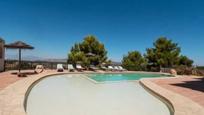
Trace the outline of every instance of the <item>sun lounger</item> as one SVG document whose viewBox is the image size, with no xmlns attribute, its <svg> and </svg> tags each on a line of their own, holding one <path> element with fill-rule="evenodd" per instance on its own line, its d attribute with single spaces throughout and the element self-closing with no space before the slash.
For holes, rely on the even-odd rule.
<svg viewBox="0 0 204 115">
<path fill-rule="evenodd" d="M 122 67 L 122 66 L 118 66 L 119 70 L 124 71 L 125 71 L 127 70 Z"/>
<path fill-rule="evenodd" d="M 117 66 L 118 70 L 119 71 L 123 71 L 123 69 L 119 66 Z"/>
<path fill-rule="evenodd" d="M 78 65 L 77 63 L 76 68 L 78 71 L 83 71 L 84 68 L 79 64 Z"/>
<path fill-rule="evenodd" d="M 90 65 L 89 69 L 93 71 L 95 71 L 99 70 L 99 68 L 93 65 Z"/>
<path fill-rule="evenodd" d="M 64 70 L 64 69 L 62 64 L 57 64 L 57 71 L 59 72 L 63 72 Z"/>
<path fill-rule="evenodd" d="M 72 64 L 68 64 L 68 71 L 70 71 L 70 72 L 75 70 Z"/>
<path fill-rule="evenodd" d="M 108 66 L 108 70 L 113 71 L 114 70 L 112 66 Z"/>
<path fill-rule="evenodd" d="M 34 73 L 40 73 L 44 71 L 44 69 L 43 65 L 37 65 L 34 71 L 36 72 Z"/>
<path fill-rule="evenodd" d="M 103 66 L 100 67 L 100 68 L 105 71 L 109 70 L 108 69 L 107 67 Z"/>
<path fill-rule="evenodd" d="M 115 71 L 119 71 L 120 69 L 116 66 L 114 66 L 113 69 Z"/>
</svg>

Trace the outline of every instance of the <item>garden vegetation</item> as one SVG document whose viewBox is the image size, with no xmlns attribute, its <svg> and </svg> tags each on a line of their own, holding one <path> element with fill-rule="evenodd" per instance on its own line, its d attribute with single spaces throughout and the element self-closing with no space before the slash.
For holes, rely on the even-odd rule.
<svg viewBox="0 0 204 115">
<path fill-rule="evenodd" d="M 181 54 L 181 49 L 178 44 L 169 39 L 165 37 L 160 37 L 153 43 L 153 47 L 152 48 L 148 48 L 146 49 L 146 53 L 142 54 L 138 51 L 130 51 L 125 55 L 123 57 L 122 62 L 122 66 L 128 70 L 135 71 L 160 71 L 161 68 L 174 68 L 180 71 L 181 74 L 185 73 L 190 68 L 192 68 L 193 60 L 189 59 L 188 57 Z M 110 64 L 111 62 L 107 57 L 107 51 L 105 48 L 104 44 L 99 41 L 95 36 L 91 35 L 89 35 L 84 38 L 82 42 L 78 43 L 75 43 L 72 47 L 68 55 L 68 63 L 71 63 L 75 65 L 79 63 L 85 67 L 89 67 L 89 65 L 92 65 L 99 66 L 104 63 L 106 63 Z"/>
</svg>

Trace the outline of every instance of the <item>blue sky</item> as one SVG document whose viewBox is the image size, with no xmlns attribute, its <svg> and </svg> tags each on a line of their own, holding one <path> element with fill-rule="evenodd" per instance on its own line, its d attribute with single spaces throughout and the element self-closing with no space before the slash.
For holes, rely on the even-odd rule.
<svg viewBox="0 0 204 115">
<path fill-rule="evenodd" d="M 182 49 L 182 54 L 186 55 L 194 60 L 196 64 L 204 65 L 204 12 L 204 1 L 200 0 L 82 0 L 28 0 L 0 0 L 0 36 L 6 40 L 6 43 L 10 43 L 19 40 L 24 41 L 34 46 L 36 50 L 30 51 L 26 51 L 25 55 L 31 55 L 48 58 L 66 58 L 69 50 L 75 42 L 79 42 L 87 35 L 92 34 L 96 36 L 100 41 L 104 43 L 108 51 L 108 57 L 113 60 L 117 61 L 121 60 L 122 56 L 129 51 L 136 50 L 145 53 L 146 48 L 151 47 L 153 42 L 160 36 L 165 36 L 178 43 Z M 7 50 L 7 55 L 12 54 L 17 54 L 16 52 Z"/>
</svg>

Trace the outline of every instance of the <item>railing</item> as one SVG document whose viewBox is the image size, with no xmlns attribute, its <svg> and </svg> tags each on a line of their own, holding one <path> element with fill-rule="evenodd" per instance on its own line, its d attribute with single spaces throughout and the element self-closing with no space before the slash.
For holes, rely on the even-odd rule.
<svg viewBox="0 0 204 115">
<path fill-rule="evenodd" d="M 58 63 L 59 64 L 63 64 L 66 70 L 66 67 L 67 63 L 65 62 L 58 62 L 42 61 L 21 61 L 21 69 L 25 69 L 23 70 L 30 69 L 35 69 L 36 65 L 42 65 L 45 67 L 43 68 L 50 69 L 56 69 Z M 17 70 L 18 68 L 18 60 L 5 60 L 5 70 Z"/>
</svg>

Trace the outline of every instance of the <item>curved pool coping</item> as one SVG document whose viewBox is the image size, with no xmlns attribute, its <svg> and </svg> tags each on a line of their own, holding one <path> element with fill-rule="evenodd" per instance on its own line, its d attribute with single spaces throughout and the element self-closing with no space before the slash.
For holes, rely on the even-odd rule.
<svg viewBox="0 0 204 115">
<path fill-rule="evenodd" d="M 25 96 L 27 95 L 26 91 L 27 92 L 31 85 L 40 79 L 41 79 L 48 76 L 63 74 L 64 74 L 68 73 L 66 72 L 59 73 L 55 72 L 48 73 L 44 72 L 46 73 L 36 74 L 38 75 L 33 75 L 18 81 L 12 84 L 0 91 L 0 115 L 27 115 L 26 112 L 24 108 Z"/>
<path fill-rule="evenodd" d="M 204 108 L 195 102 L 186 97 L 183 96 L 166 89 L 161 87 L 160 86 L 156 84 L 151 81 L 151 78 L 146 79 L 146 78 L 140 80 L 140 84 L 158 96 L 163 99 L 167 102 L 169 103 L 172 108 L 174 112 L 174 115 L 204 115 Z M 156 78 L 154 79 L 158 79 L 160 78 Z M 166 79 L 170 79 L 172 78 L 168 78 Z"/>
<path fill-rule="evenodd" d="M 28 94 L 29 90 L 31 90 L 32 86 L 33 85 L 42 79 L 47 77 L 50 76 L 64 74 L 74 74 L 76 73 L 64 72 L 60 73 L 56 72 L 51 72 L 53 73 L 44 73 L 36 75 L 34 75 L 18 81 L 10 85 L 4 89 L 0 91 L 0 114 L 3 115 L 26 115 L 25 106 L 25 99 Z M 155 92 L 156 95 L 163 98 L 168 102 L 168 100 L 174 109 L 174 115 L 193 115 L 191 114 L 199 115 L 203 115 L 204 113 L 204 112 L 203 108 L 196 103 L 188 99 L 188 98 L 182 97 L 179 95 L 174 93 L 170 93 L 171 96 L 175 98 L 169 100 L 169 96 L 167 95 L 162 94 L 160 90 L 158 92 L 158 89 L 160 89 L 164 92 L 168 94 L 170 91 L 163 89 L 150 81 L 146 79 L 142 79 L 141 78 L 140 83 L 151 91 Z M 184 104 L 185 107 L 183 108 L 182 109 L 183 105 L 176 105 L 179 104 Z M 177 101 L 181 101 L 184 103 L 177 103 Z M 80 72 L 76 74 L 81 74 Z M 93 73 L 97 73 L 95 72 L 90 72 Z M 192 106 L 187 106 L 189 105 L 191 105 Z M 147 73 L 149 72 L 144 72 Z M 187 101 L 187 105 L 186 104 Z"/>
<path fill-rule="evenodd" d="M 170 112 L 170 115 L 174 115 L 174 110 L 172 105 L 168 100 L 164 100 L 166 99 L 159 96 L 158 95 L 147 88 L 139 82 L 141 80 L 128 80 L 118 81 L 114 81 L 110 82 L 112 81 L 104 82 L 98 82 L 92 79 L 87 76 L 89 74 L 77 74 L 80 75 L 84 75 L 80 77 L 82 77 L 89 80 L 91 82 L 97 84 L 112 83 L 128 82 L 136 82 L 140 83 L 140 84 L 144 89 L 145 90 L 153 96 L 155 97 L 164 103 L 168 108 Z M 29 87 L 25 94 L 24 103 L 24 109 L 26 112 L 27 108 L 27 100 L 30 93 L 34 86 L 42 80 L 48 77 L 52 77 L 56 75 L 61 75 L 59 74 L 54 74 L 50 75 L 44 76 L 33 82 Z M 104 73 L 107 74 L 113 74 L 113 73 Z M 148 73 L 151 74 L 156 74 L 154 73 Z M 63 73 L 61 74 L 65 74 L 67 73 Z M 119 73 L 115 73 L 114 74 L 118 74 Z M 73 75 L 75 74 L 71 74 L 69 75 Z M 88 73 L 91 74 L 93 73 Z M 155 73 L 158 74 L 160 73 Z M 100 72 L 99 74 L 101 74 Z"/>
<path fill-rule="evenodd" d="M 161 101 L 168 107 L 170 114 L 171 115 L 175 115 L 175 112 L 173 104 L 168 100 L 164 97 L 154 92 L 154 91 L 147 87 L 142 83 L 141 82 L 140 80 L 139 83 L 148 93 L 149 93 Z"/>
</svg>

